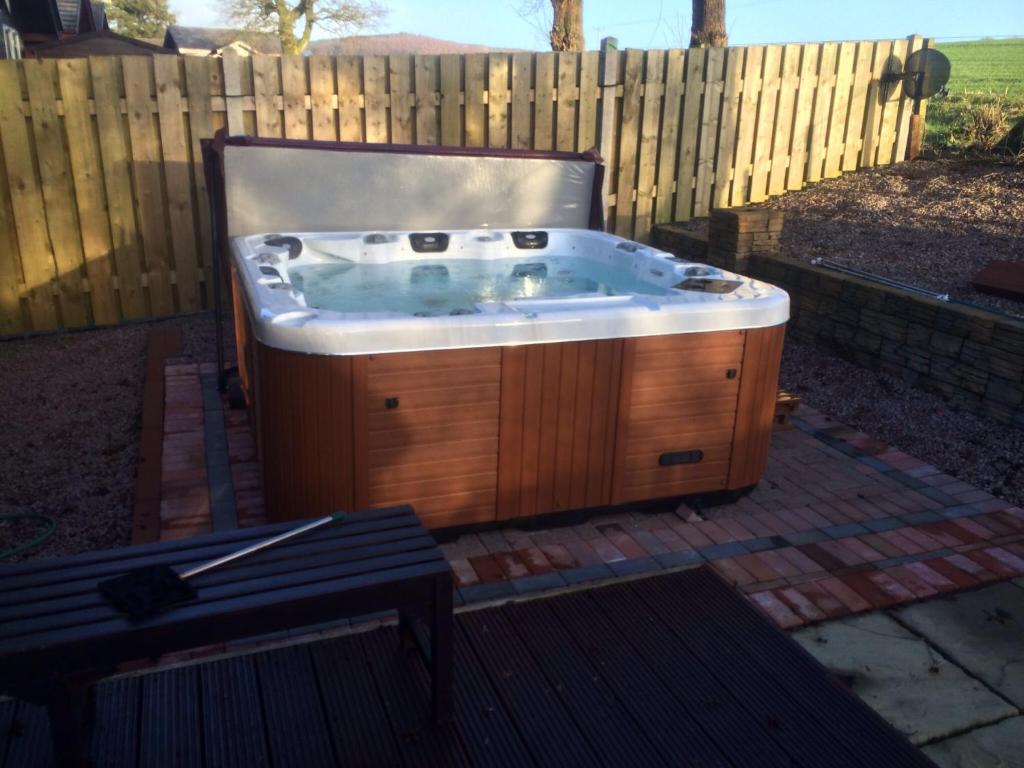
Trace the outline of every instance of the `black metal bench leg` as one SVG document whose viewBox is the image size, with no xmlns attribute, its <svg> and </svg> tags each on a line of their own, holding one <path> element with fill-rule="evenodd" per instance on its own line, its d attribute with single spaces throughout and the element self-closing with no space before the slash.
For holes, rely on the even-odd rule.
<svg viewBox="0 0 1024 768">
<path fill-rule="evenodd" d="M 434 596 L 430 624 L 432 699 L 434 722 L 439 725 L 451 720 L 451 704 L 453 677 L 453 609 L 452 580 L 450 574 L 445 575 L 434 580 Z"/>
<path fill-rule="evenodd" d="M 90 766 L 89 753 L 89 736 L 95 712 L 94 686 L 90 683 L 68 683 L 54 686 L 48 695 L 46 705 L 48 713 L 55 760 L 58 766 Z"/>
</svg>

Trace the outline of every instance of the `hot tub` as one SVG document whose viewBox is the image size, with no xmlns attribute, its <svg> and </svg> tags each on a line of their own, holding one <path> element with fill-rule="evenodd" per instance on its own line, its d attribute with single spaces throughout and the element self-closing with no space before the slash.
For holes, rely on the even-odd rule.
<svg viewBox="0 0 1024 768">
<path fill-rule="evenodd" d="M 242 385 L 255 417 L 267 510 L 273 519 L 306 517 L 340 509 L 411 503 L 430 528 L 458 526 L 636 501 L 747 488 L 760 480 L 767 459 L 788 297 L 779 288 L 700 264 L 684 262 L 650 247 L 582 226 L 543 226 L 534 214 L 524 220 L 513 215 L 473 227 L 287 229 L 288 216 L 270 221 L 275 231 L 226 232 Z M 594 186 L 592 178 L 570 182 Z"/>
</svg>

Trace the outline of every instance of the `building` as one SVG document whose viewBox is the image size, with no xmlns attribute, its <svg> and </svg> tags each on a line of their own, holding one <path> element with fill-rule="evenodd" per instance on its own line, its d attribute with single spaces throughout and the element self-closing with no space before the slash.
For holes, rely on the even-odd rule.
<svg viewBox="0 0 1024 768">
<path fill-rule="evenodd" d="M 2 35 L 2 58 L 19 58 L 33 55 L 34 48 L 70 39 L 84 33 L 90 33 L 107 30 L 104 3 L 89 0 L 0 0 L 0 24 Z"/>
<path fill-rule="evenodd" d="M 226 28 L 188 27 L 179 25 L 171 25 L 167 29 L 162 46 L 169 52 L 186 55 L 207 56 L 222 56 L 225 52 L 246 56 L 256 53 L 265 54 L 281 54 L 281 45 L 277 36 L 269 33 L 262 33 Z"/>
</svg>

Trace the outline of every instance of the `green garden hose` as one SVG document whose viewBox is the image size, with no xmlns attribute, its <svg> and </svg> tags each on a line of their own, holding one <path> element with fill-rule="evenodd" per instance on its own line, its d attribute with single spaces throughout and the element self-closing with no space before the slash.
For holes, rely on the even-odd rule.
<svg viewBox="0 0 1024 768">
<path fill-rule="evenodd" d="M 11 548 L 0 551 L 0 561 L 40 546 L 54 534 L 56 527 L 56 522 L 52 517 L 36 513 L 24 512 L 18 513 L 0 514 L 0 521 L 25 519 L 38 521 L 47 525 L 46 529 L 29 542 L 17 545 Z"/>
</svg>

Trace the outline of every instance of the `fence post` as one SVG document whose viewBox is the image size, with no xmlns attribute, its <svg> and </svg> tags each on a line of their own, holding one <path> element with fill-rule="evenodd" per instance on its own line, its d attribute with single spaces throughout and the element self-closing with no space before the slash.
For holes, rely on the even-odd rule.
<svg viewBox="0 0 1024 768">
<path fill-rule="evenodd" d="M 915 99 L 910 119 L 908 141 L 906 153 L 906 160 L 916 160 L 921 154 L 923 139 L 925 105 L 921 99 Z M 921 46 L 922 50 L 930 47 L 931 39 L 924 39 Z M 915 35 L 909 36 L 912 47 Z"/>
<path fill-rule="evenodd" d="M 220 58 L 220 65 L 222 69 L 226 116 L 226 127 L 229 135 L 241 135 L 245 133 L 242 103 L 242 62 L 240 56 L 226 51 Z"/>
<path fill-rule="evenodd" d="M 612 159 L 615 144 L 616 110 L 616 88 L 618 84 L 619 63 L 617 39 L 613 37 L 604 37 L 601 42 L 600 78 L 599 82 L 601 94 L 600 136 L 599 151 L 605 165 L 605 171 L 601 193 L 605 225 L 605 231 L 609 230 L 609 207 L 608 202 L 611 185 L 613 168 Z"/>
</svg>

